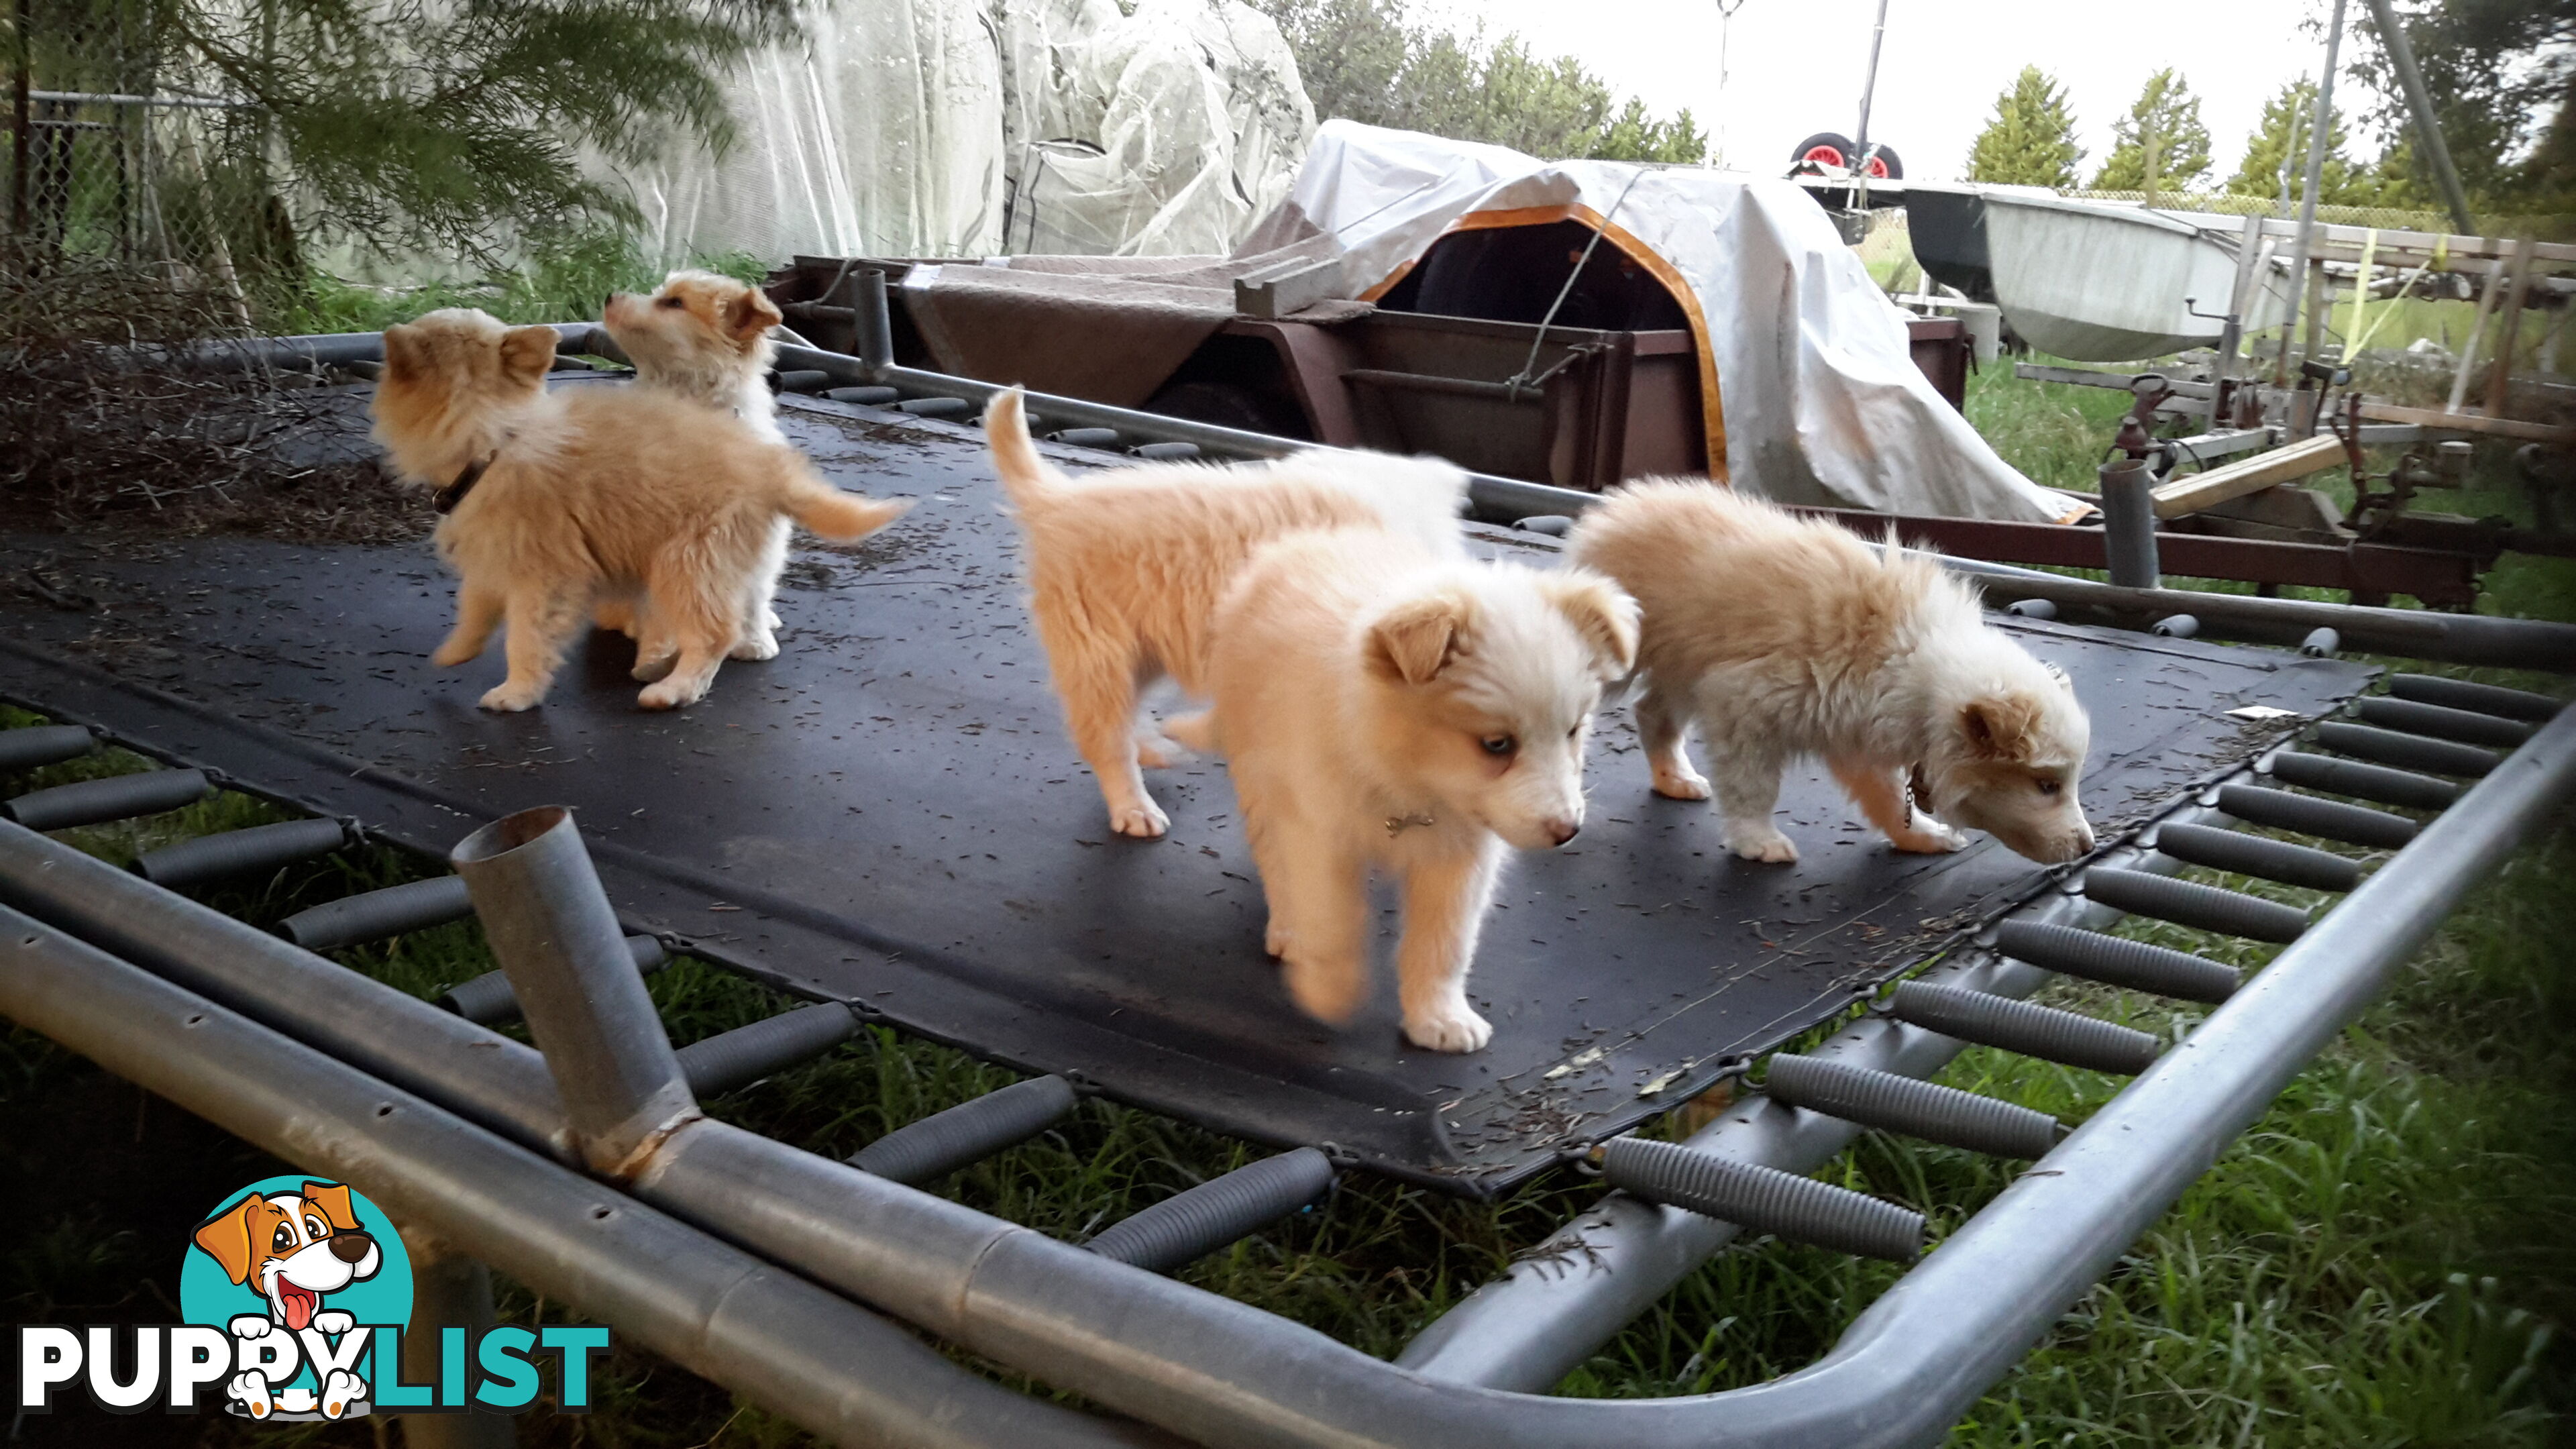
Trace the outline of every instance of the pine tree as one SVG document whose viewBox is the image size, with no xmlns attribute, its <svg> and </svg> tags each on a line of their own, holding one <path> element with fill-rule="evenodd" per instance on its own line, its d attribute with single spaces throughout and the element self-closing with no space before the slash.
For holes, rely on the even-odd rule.
<svg viewBox="0 0 2576 1449">
<path fill-rule="evenodd" d="M 643 162 L 681 134 L 721 145 L 730 129 L 722 78 L 735 61 L 796 32 L 797 0 L 574 0 L 570 3 L 419 3 L 415 0 L 103 0 L 135 14 L 120 33 L 151 37 L 154 50 L 133 67 L 156 86 L 216 92 L 243 104 L 215 115 L 231 135 L 210 138 L 232 191 L 298 233 L 318 230 L 378 251 L 429 247 L 455 257 L 490 260 L 509 246 L 539 246 L 634 216 L 634 204 L 619 187 L 583 170 L 585 153 L 616 165 Z M 60 34 L 94 24 L 101 0 L 36 0 L 35 32 Z"/>
<path fill-rule="evenodd" d="M 2248 139 L 2246 154 L 2235 175 L 2225 184 L 2228 193 L 2280 201 L 2284 194 L 2295 204 L 2302 190 L 2316 99 L 2316 85 L 2305 76 L 2284 86 L 2264 107 L 2258 126 Z M 2347 132 L 2342 111 L 2337 107 L 2330 118 L 2320 191 L 2321 203 L 2347 205 L 2373 204 L 2378 187 L 2344 154 Z"/>
<path fill-rule="evenodd" d="M 2083 154 L 2073 139 L 2073 118 L 2063 86 L 2034 66 L 2025 66 L 2011 88 L 1997 96 L 1994 116 L 1975 140 L 1967 166 L 1970 181 L 2072 188 L 2077 182 L 2075 166 Z"/>
<path fill-rule="evenodd" d="M 2093 180 L 2092 189 L 2104 191 L 2184 191 L 2205 178 L 2210 167 L 2210 137 L 2200 117 L 2200 101 L 2173 69 L 2167 68 L 2150 77 L 2129 112 L 2114 124 L 2115 146 Z M 2148 143 L 2154 145 L 2154 185 L 2149 187 Z"/>
</svg>

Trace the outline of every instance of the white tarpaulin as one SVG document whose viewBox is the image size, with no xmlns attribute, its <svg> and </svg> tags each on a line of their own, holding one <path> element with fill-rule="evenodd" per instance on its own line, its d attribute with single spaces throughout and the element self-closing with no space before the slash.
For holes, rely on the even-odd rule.
<svg viewBox="0 0 2576 1449">
<path fill-rule="evenodd" d="M 1313 128 L 1313 116 L 1277 26 L 1237 0 L 1142 0 L 1127 14 L 1112 0 L 816 0 L 807 13 L 804 40 L 757 57 L 729 82 L 737 142 L 721 156 L 698 151 L 621 176 L 646 216 L 646 247 L 665 263 L 738 251 L 776 260 L 792 255 L 968 256 L 1015 251 L 1143 255 L 1223 251 L 1284 192 Z"/>
<path fill-rule="evenodd" d="M 1242 248 L 1257 251 L 1321 230 L 1342 248 L 1344 288 L 1367 300 L 1386 293 L 1444 234 L 1475 228 L 1581 220 L 1664 282 L 1689 315 L 1700 347 L 1702 394 L 1712 459 L 1723 458 L 1729 482 L 1782 502 L 1959 517 L 2058 522 L 2084 511 L 2074 500 L 2033 483 L 2000 459 L 1911 361 L 1905 314 L 1886 299 L 1818 204 L 1788 181 L 1709 171 L 1597 161 L 1543 162 L 1507 149 L 1334 121 L 1322 125 L 1285 205 L 1255 228 Z"/>
</svg>

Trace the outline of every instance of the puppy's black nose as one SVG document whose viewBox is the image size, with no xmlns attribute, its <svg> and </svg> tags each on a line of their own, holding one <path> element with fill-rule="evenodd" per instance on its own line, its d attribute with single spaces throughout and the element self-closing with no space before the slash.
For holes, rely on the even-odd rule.
<svg viewBox="0 0 2576 1449">
<path fill-rule="evenodd" d="M 350 1232 L 332 1235 L 328 1240 L 333 1256 L 345 1262 L 354 1263 L 361 1261 L 374 1247 L 372 1236 L 364 1232 Z"/>
<path fill-rule="evenodd" d="M 1562 846 L 1577 836 L 1580 829 L 1579 824 L 1570 821 L 1554 820 L 1546 823 L 1545 827 L 1555 845 Z"/>
</svg>

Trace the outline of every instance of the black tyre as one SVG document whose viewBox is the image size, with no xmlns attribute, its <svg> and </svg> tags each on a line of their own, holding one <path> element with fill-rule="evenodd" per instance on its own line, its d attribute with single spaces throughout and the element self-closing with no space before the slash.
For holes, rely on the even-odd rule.
<svg viewBox="0 0 2576 1449">
<path fill-rule="evenodd" d="M 1882 144 L 1876 144 L 1873 149 L 1867 170 L 1872 179 L 1893 180 L 1903 178 L 1904 172 L 1900 158 L 1893 148 Z"/>
<path fill-rule="evenodd" d="M 1833 132 L 1815 133 L 1792 149 L 1792 164 L 1811 162 L 1839 168 L 1848 167 L 1855 151 L 1854 144 L 1848 136 Z"/>
</svg>

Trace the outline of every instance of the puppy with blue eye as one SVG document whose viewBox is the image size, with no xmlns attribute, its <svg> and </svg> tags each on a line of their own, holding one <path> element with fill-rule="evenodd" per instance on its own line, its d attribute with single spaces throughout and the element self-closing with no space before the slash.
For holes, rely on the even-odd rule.
<svg viewBox="0 0 2576 1449">
<path fill-rule="evenodd" d="M 1573 839 L 1583 823 L 1582 761 L 1587 730 L 1605 684 L 1631 670 L 1637 641 L 1637 605 L 1608 579 L 1580 568 L 1548 571 L 1441 556 L 1399 533 L 1370 529 L 1295 534 L 1259 548 L 1220 605 L 1210 628 L 1208 713 L 1169 724 L 1175 739 L 1224 754 L 1270 910 L 1266 948 L 1283 961 L 1286 987 L 1301 1009 L 1326 1022 L 1346 1022 L 1370 992 L 1368 873 L 1375 867 L 1397 879 L 1404 917 L 1396 960 L 1405 1037 L 1425 1049 L 1464 1053 L 1486 1045 L 1492 1026 L 1467 1002 L 1465 982 L 1509 849 L 1552 849 Z"/>
</svg>

